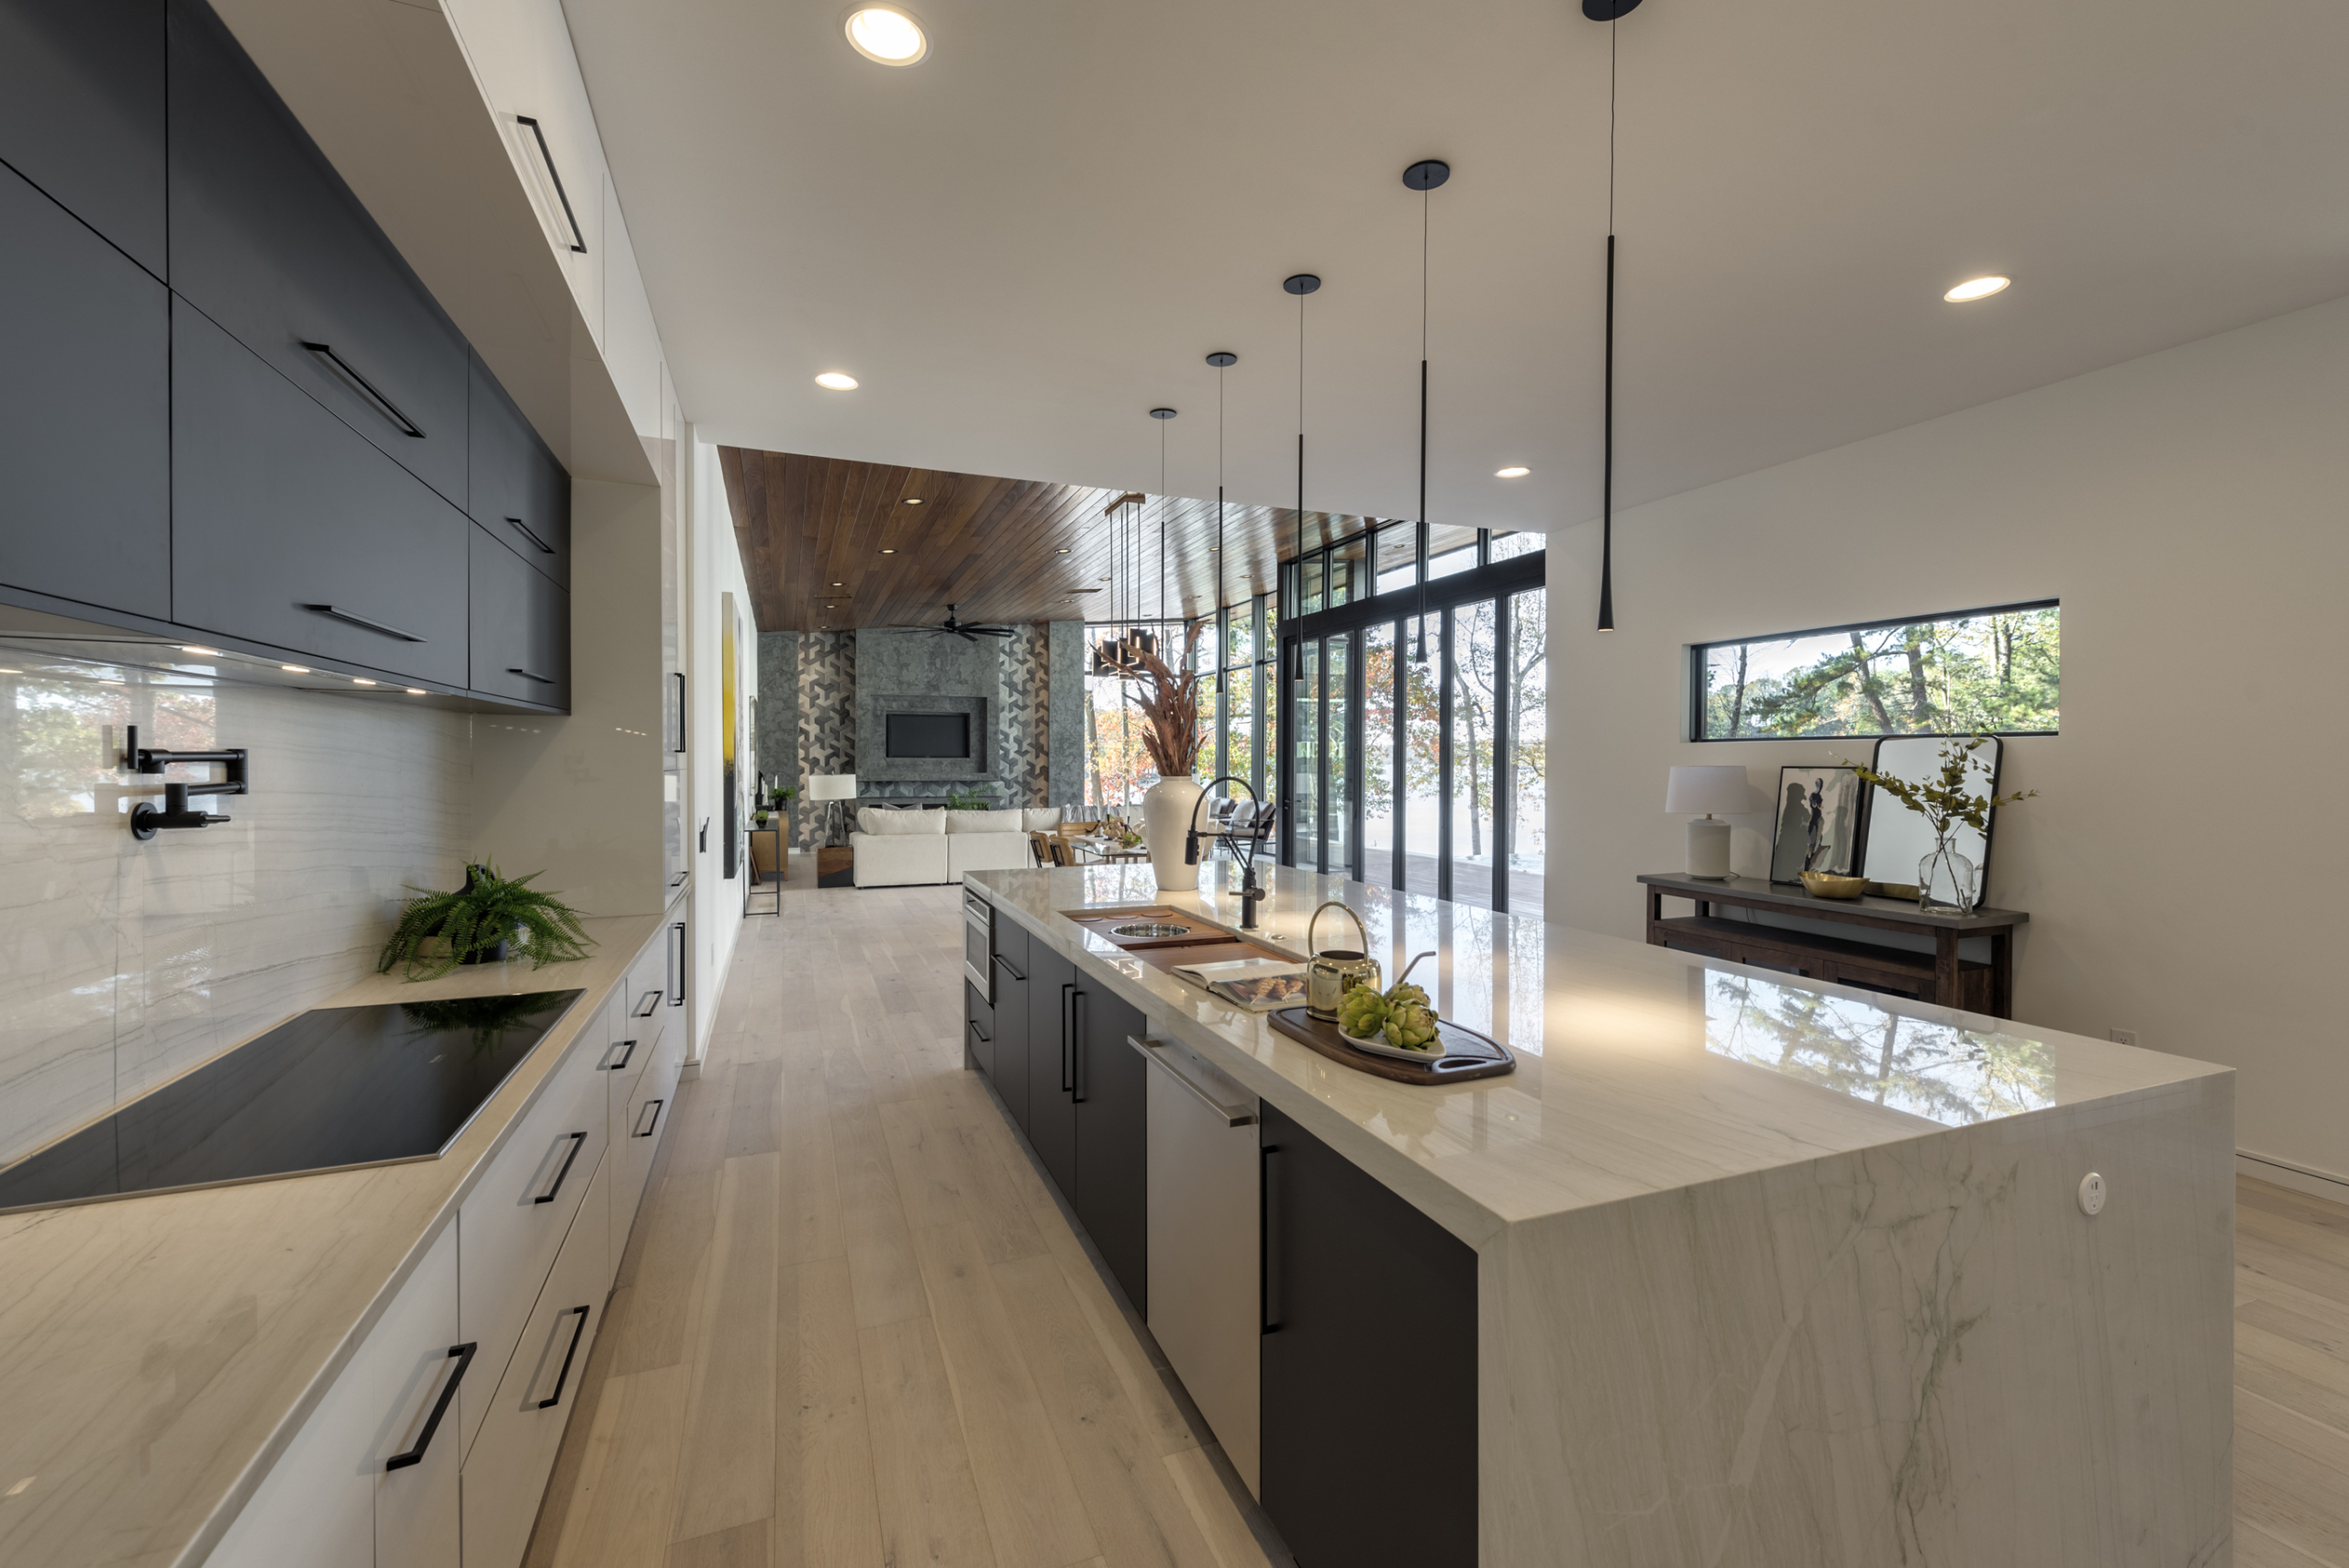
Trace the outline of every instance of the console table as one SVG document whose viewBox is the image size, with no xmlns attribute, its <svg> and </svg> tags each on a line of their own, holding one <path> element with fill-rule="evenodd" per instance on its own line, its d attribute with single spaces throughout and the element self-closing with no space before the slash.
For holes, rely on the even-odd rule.
<svg viewBox="0 0 2349 1568">
<path fill-rule="evenodd" d="M 1642 873 L 1636 879 L 1646 887 L 1648 942 L 1742 962 L 1787 969 L 1809 979 L 1861 984 L 2001 1018 L 2012 1018 L 2012 935 L 2030 917 L 2024 912 L 1980 907 L 1965 917 L 1931 913 L 1910 901 L 1876 896 L 1838 900 L 1813 897 L 1798 884 L 1777 884 L 1753 877 L 1714 881 L 1677 873 Z M 1931 953 L 1720 917 L 1716 906 L 1749 908 L 1846 926 L 1927 937 L 1935 944 Z M 1991 958 L 1987 963 L 1960 960 L 1959 941 L 1965 937 L 1988 938 Z M 1666 896 L 1692 901 L 1695 916 L 1665 918 L 1662 904 Z"/>
</svg>

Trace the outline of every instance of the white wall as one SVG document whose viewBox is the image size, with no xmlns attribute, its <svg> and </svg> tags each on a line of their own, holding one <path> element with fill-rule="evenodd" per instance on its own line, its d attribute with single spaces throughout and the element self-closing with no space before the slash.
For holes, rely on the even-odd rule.
<svg viewBox="0 0 2349 1568">
<path fill-rule="evenodd" d="M 1549 918 L 1637 939 L 1645 915 L 1634 873 L 1683 865 L 1683 822 L 1661 811 L 1666 770 L 1674 762 L 1743 763 L 1766 802 L 1779 766 L 1865 748 L 1826 741 L 1692 744 L 1687 740 L 1686 648 L 1694 642 L 2059 595 L 2063 603 L 2063 734 L 2008 743 L 2005 784 L 2042 796 L 1999 816 L 1987 901 L 2032 913 L 2019 945 L 2016 1008 L 2022 1021 L 2093 1035 L 2134 1029 L 2142 1044 L 2238 1068 L 2238 1147 L 2305 1171 L 2349 1181 L 2349 1050 L 2331 984 L 2345 923 L 2326 892 L 2349 870 L 2349 838 L 2337 811 L 2349 735 L 2323 694 L 2340 668 L 2341 592 L 2349 582 L 2349 299 L 2310 309 L 1644 506 L 1615 519 L 1617 632 L 1593 631 L 1599 540 L 1595 524 L 1549 536 L 1552 662 Z M 1732 849 L 1739 875 L 1767 875 L 1767 813 L 1736 821 Z"/>
<path fill-rule="evenodd" d="M 725 773 L 721 753 L 722 666 L 720 628 L 723 595 L 731 593 L 740 623 L 740 672 L 745 695 L 757 693 L 757 628 L 714 446 L 698 439 L 690 423 L 685 427 L 684 493 L 689 591 L 685 631 L 688 678 L 689 800 L 687 842 L 693 874 L 693 923 L 699 999 L 693 1010 L 695 1038 L 692 1059 L 698 1062 L 706 1051 L 742 921 L 743 877 L 748 874 L 747 855 L 734 880 L 723 877 Z M 746 722 L 742 741 L 748 768 L 749 727 Z M 700 832 L 707 822 L 707 849 Z"/>
</svg>

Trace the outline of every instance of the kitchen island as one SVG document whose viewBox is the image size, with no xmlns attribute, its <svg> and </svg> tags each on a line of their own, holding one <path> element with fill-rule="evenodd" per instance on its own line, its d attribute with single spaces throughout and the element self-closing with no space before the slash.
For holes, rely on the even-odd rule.
<svg viewBox="0 0 2349 1568">
<path fill-rule="evenodd" d="M 1267 1511 L 1308 1568 L 1331 1560 L 1542 1564 L 2223 1563 L 2232 1552 L 2232 1078 L 2220 1067 L 1288 870 L 1273 871 L 1255 940 L 1302 955 L 1308 915 L 1326 897 L 1355 909 L 1389 978 L 1415 953 L 1439 1011 L 1513 1048 L 1513 1074 L 1442 1088 L 1394 1084 L 1327 1059 L 1076 924 L 1064 912 L 1163 907 L 1237 929 L 1236 869 L 1210 862 L 1195 894 L 1159 894 L 1146 864 L 972 873 L 964 887 L 1023 962 L 1019 1022 L 972 992 L 972 1051 L 1139 1309 L 1153 1315 L 1126 1188 L 1142 1153 L 1102 1133 L 1126 1098 L 1088 1016 L 1139 1020 L 1158 1047 L 1255 1101 L 1264 1151 L 1262 1489 Z M 1450 1318 L 1346 1323 L 1300 1270 L 1346 1271 L 1366 1315 L 1386 1301 L 1454 1303 Z M 1083 1098 L 1073 1148 L 1053 1149 L 1052 1038 L 1061 1039 L 1061 1098 Z M 1300 1195 L 1330 1173 L 1362 1186 L 1305 1225 Z M 1316 1428 L 1316 1394 L 1352 1425 Z M 1228 1450 L 1252 1451 L 1255 1434 L 1219 1431 Z"/>
</svg>

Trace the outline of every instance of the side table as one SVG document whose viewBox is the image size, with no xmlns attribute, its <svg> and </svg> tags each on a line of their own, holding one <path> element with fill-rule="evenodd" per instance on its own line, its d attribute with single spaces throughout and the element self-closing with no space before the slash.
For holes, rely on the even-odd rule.
<svg viewBox="0 0 2349 1568">
<path fill-rule="evenodd" d="M 1790 969 L 1802 977 L 1863 985 L 2001 1018 L 2012 1018 L 2013 932 L 2030 916 L 2014 910 L 1978 908 L 1965 917 L 1927 912 L 1909 901 L 1874 896 L 1844 901 L 1813 897 L 1798 884 L 1779 884 L 1750 877 L 1711 882 L 1678 873 L 1642 873 L 1636 879 L 1646 890 L 1648 942 L 1760 966 Z M 1717 917 L 1714 906 L 1749 908 L 1854 928 L 1923 936 L 1934 943 L 1932 953 Z M 1961 960 L 1959 942 L 1969 936 L 1988 939 L 1990 962 Z M 1694 917 L 1664 917 L 1662 904 L 1666 896 L 1692 901 Z"/>
</svg>

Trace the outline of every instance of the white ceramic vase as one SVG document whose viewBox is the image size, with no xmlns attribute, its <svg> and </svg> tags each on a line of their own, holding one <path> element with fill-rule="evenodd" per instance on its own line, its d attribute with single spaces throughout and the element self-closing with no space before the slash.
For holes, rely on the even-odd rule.
<svg viewBox="0 0 2349 1568">
<path fill-rule="evenodd" d="M 1203 788 L 1193 777 L 1163 778 L 1143 795 L 1143 836 L 1159 891 L 1193 891 L 1197 884 L 1198 866 L 1185 863 L 1186 837 Z"/>
</svg>

